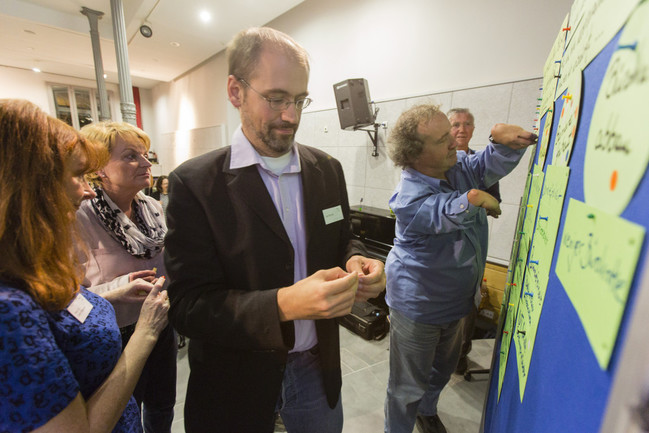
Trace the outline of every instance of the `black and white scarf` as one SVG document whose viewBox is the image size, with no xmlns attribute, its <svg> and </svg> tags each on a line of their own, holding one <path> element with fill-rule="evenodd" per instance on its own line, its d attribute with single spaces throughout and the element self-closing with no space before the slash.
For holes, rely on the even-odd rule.
<svg viewBox="0 0 649 433">
<path fill-rule="evenodd" d="M 142 192 L 138 192 L 134 199 L 132 213 L 133 220 L 129 219 L 100 187 L 95 187 L 94 190 L 97 195 L 91 202 L 92 208 L 107 232 L 117 241 L 132 255 L 139 258 L 147 259 L 155 256 L 162 250 L 166 227 L 164 217 L 146 198 Z"/>
</svg>

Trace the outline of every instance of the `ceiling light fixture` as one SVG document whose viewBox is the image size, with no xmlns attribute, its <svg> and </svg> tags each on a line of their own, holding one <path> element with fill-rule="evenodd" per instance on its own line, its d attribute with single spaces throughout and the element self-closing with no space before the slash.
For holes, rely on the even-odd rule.
<svg viewBox="0 0 649 433">
<path fill-rule="evenodd" d="M 209 11 L 205 10 L 204 10 L 199 13 L 200 20 L 206 23 L 211 21 L 211 15 Z"/>
<path fill-rule="evenodd" d="M 33 71 L 37 73 L 40 73 L 41 71 L 39 68 L 35 67 L 33 67 L 32 70 Z"/>
<path fill-rule="evenodd" d="M 142 24 L 139 30 L 143 37 L 148 38 L 152 37 L 152 31 L 151 27 L 145 24 Z"/>
</svg>

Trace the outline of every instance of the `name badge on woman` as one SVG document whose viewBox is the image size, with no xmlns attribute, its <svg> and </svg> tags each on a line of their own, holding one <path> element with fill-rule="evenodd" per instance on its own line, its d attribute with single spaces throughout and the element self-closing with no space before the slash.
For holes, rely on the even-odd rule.
<svg viewBox="0 0 649 433">
<path fill-rule="evenodd" d="M 80 293 L 79 292 L 75 298 L 72 301 L 67 308 L 67 311 L 81 323 L 84 323 L 89 314 L 93 307 L 93 305 Z"/>
</svg>

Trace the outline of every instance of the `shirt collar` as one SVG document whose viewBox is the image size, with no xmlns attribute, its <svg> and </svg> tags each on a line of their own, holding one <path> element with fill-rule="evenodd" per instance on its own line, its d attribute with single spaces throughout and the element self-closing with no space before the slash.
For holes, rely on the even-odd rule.
<svg viewBox="0 0 649 433">
<path fill-rule="evenodd" d="M 406 176 L 416 179 L 418 179 L 423 182 L 435 188 L 439 189 L 442 182 L 442 180 L 429 176 L 425 175 L 414 169 L 410 167 L 404 169 Z"/>
<path fill-rule="evenodd" d="M 233 135 L 231 147 L 231 152 L 230 169 L 238 169 L 254 165 L 258 165 L 266 171 L 272 172 L 265 162 L 246 137 L 243 132 L 240 125 Z M 297 143 L 294 141 L 291 151 L 291 158 L 289 163 L 282 172 L 285 173 L 297 173 L 301 171 L 301 163 L 298 154 L 298 150 Z"/>
</svg>

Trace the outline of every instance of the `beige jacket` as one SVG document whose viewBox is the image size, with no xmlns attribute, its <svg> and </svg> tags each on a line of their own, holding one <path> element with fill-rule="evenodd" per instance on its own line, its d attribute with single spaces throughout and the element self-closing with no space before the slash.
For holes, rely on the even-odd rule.
<svg viewBox="0 0 649 433">
<path fill-rule="evenodd" d="M 86 271 L 83 283 L 89 290 L 99 295 L 115 289 L 129 282 L 129 273 L 142 270 L 157 268 L 157 277 L 166 276 L 162 252 L 149 259 L 143 259 L 132 256 L 126 249 L 107 232 L 93 211 L 90 202 L 86 200 L 82 204 L 77 213 L 77 222 L 80 227 L 81 234 L 86 244 L 86 249 L 80 248 L 80 260 Z M 114 302 L 113 306 L 116 313 L 117 322 L 120 328 L 135 323 L 139 316 L 141 304 L 124 303 Z M 146 197 L 158 208 L 162 211 L 160 204 L 152 198 Z"/>
</svg>

